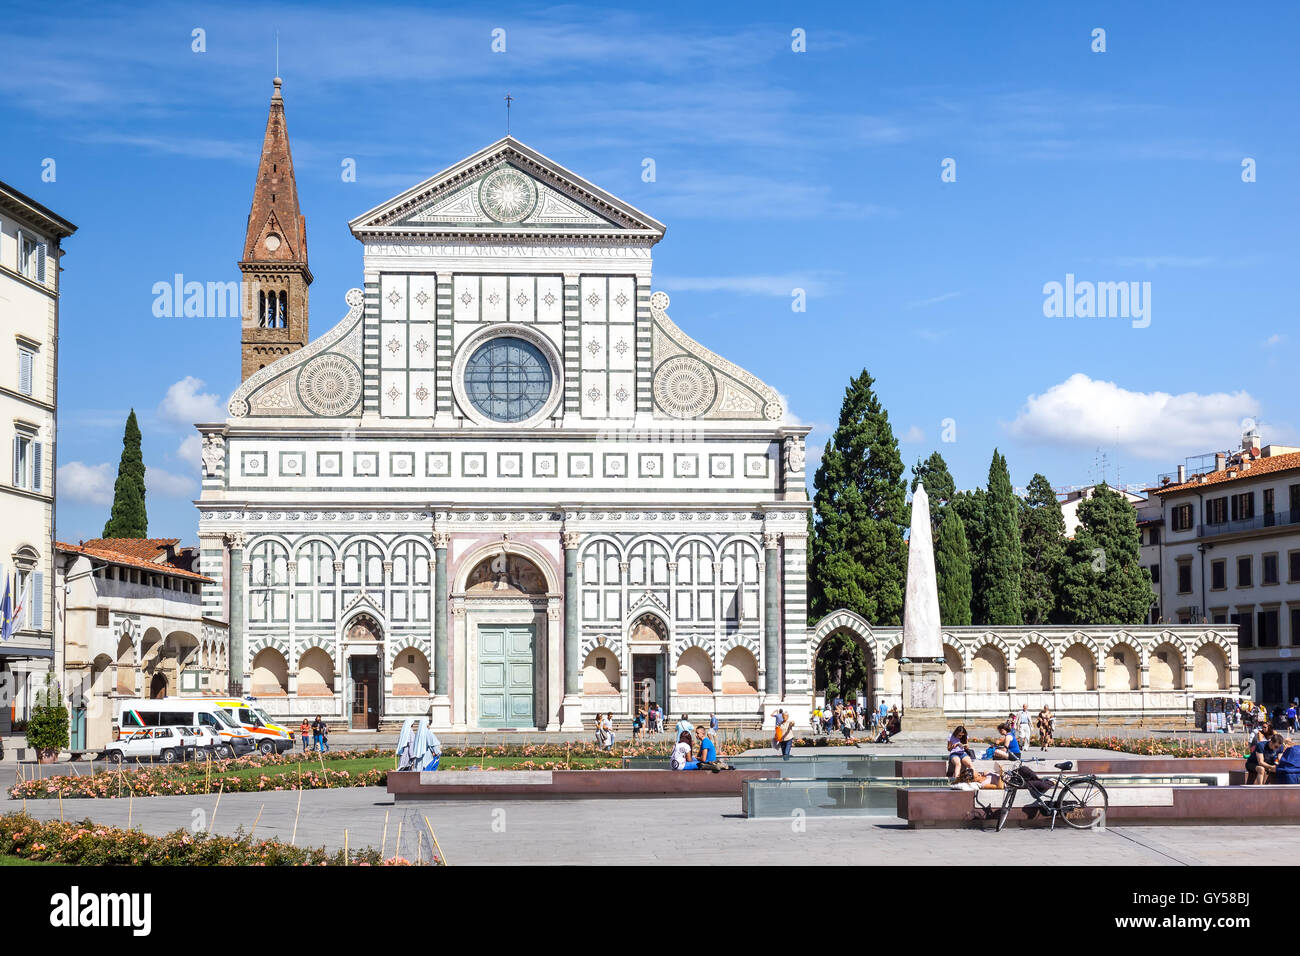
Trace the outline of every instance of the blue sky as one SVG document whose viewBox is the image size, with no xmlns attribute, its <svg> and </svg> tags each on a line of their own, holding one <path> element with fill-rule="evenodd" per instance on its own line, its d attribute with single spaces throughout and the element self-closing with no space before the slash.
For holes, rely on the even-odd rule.
<svg viewBox="0 0 1300 956">
<path fill-rule="evenodd" d="M 151 534 L 196 539 L 197 464 L 191 421 L 209 418 L 238 383 L 239 333 L 234 320 L 153 318 L 151 286 L 178 273 L 199 282 L 235 280 L 280 38 L 280 69 L 315 282 L 311 290 L 313 337 L 342 317 L 344 291 L 360 282 L 361 254 L 346 221 L 503 135 L 505 92 L 514 96 L 513 131 L 521 140 L 669 224 L 656 253 L 656 286 L 672 294 L 672 317 L 692 335 L 780 389 L 797 418 L 815 427 L 809 447 L 814 464 L 834 422 L 848 377 L 869 368 L 910 463 L 939 448 L 963 488 L 983 484 L 993 447 L 1006 452 L 1017 485 L 1041 470 L 1057 485 L 1094 481 L 1101 447 L 1110 481 L 1145 482 L 1190 455 L 1235 445 L 1243 417 L 1260 418 L 1265 441 L 1300 441 L 1294 386 L 1297 232 L 1297 7 L 1266 2 L 1240 11 L 1220 3 L 808 4 L 784 8 L 742 4 L 567 5 L 289 4 L 12 6 L 0 44 L 0 177 L 79 224 L 65 256 L 61 367 L 59 536 L 97 536 L 106 517 L 125 415 L 134 406 L 144 431 Z M 1150 283 L 1149 326 L 1121 318 L 1045 318 L 1043 286 L 1073 273 L 1077 281 Z M 792 289 L 807 290 L 807 312 L 791 312 Z M 490 51 L 493 29 L 506 30 L 506 53 Z M 356 160 L 357 182 L 342 182 L 341 162 Z M 940 181 L 944 159 L 956 160 L 956 182 Z M 1242 182 L 1243 159 L 1256 161 L 1257 182 Z M 205 30 L 206 53 L 191 51 L 193 29 Z M 645 157 L 656 160 L 656 182 L 640 179 Z M 806 30 L 806 53 L 791 50 L 794 29 Z M 43 159 L 55 159 L 56 181 L 41 181 Z M 1105 29 L 1106 52 L 1092 52 L 1094 28 Z M 954 420 L 956 441 L 941 442 L 943 420 Z"/>
</svg>

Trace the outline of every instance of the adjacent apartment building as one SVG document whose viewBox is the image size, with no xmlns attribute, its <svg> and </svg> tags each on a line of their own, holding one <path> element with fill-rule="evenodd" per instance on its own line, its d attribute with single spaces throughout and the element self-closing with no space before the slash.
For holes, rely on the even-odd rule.
<svg viewBox="0 0 1300 956">
<path fill-rule="evenodd" d="M 0 731 L 8 731 L 12 719 L 25 719 L 34 694 L 43 684 L 53 658 L 53 535 L 55 524 L 55 455 L 61 243 L 77 229 L 72 223 L 7 184 L 0 182 L 0 434 L 0 578 L 0 601 L 6 579 L 26 600 L 14 637 L 0 644 Z"/>
<path fill-rule="evenodd" d="M 1240 667 L 1242 691 L 1270 706 L 1300 697 L 1300 448 L 1261 443 L 1257 430 L 1245 433 L 1239 450 L 1216 453 L 1213 466 L 1191 475 L 1185 465 L 1150 491 L 1160 503 L 1160 523 L 1145 523 L 1143 552 L 1159 569 L 1153 576 L 1161 614 L 1166 622 L 1237 624 Z M 1154 545 L 1148 541 L 1152 529 L 1158 529 Z"/>
</svg>

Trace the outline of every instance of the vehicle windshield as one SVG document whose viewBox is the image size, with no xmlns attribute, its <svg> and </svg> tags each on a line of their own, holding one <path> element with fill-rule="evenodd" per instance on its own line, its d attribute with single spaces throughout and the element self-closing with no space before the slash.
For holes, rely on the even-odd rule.
<svg viewBox="0 0 1300 956">
<path fill-rule="evenodd" d="M 250 708 L 251 712 L 265 725 L 273 723 L 270 717 L 264 712 L 257 708 Z"/>
<path fill-rule="evenodd" d="M 217 707 L 213 712 L 219 721 L 227 727 L 238 729 L 239 725 L 223 710 Z"/>
</svg>

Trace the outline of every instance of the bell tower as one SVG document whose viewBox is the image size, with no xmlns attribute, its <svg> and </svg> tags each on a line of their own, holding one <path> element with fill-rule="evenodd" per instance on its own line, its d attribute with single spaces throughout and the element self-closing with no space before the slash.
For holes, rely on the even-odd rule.
<svg viewBox="0 0 1300 956">
<path fill-rule="evenodd" d="M 308 263 L 305 220 L 300 212 L 281 92 L 282 79 L 275 77 L 274 86 L 240 268 L 244 291 L 241 352 L 241 382 L 272 362 L 303 347 L 308 341 L 308 288 L 313 279 Z"/>
</svg>

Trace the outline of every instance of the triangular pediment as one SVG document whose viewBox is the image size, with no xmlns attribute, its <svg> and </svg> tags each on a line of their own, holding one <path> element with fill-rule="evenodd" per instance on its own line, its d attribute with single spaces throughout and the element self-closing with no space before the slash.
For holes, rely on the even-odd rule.
<svg viewBox="0 0 1300 956">
<path fill-rule="evenodd" d="M 509 136 L 353 220 L 349 226 L 356 237 L 378 236 L 471 234 L 558 235 L 640 238 L 653 242 L 661 238 L 666 228 L 655 220 Z"/>
</svg>

